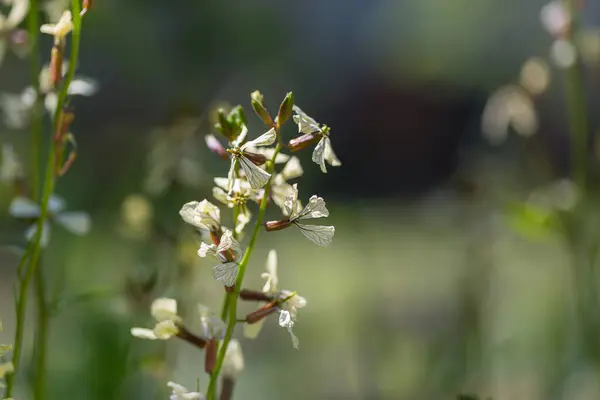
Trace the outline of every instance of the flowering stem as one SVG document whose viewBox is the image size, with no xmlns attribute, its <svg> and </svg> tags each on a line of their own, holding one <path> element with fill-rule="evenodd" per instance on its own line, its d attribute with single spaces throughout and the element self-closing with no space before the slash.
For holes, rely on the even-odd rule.
<svg viewBox="0 0 600 400">
<path fill-rule="evenodd" d="M 236 226 L 238 217 L 239 216 L 240 208 L 238 205 L 235 205 L 233 209 L 233 238 L 237 240 L 239 240 L 239 235 L 236 230 Z M 221 320 L 225 321 L 227 317 L 227 313 L 228 311 L 231 298 L 232 297 L 226 294 L 225 298 L 224 299 L 222 308 L 221 313 Z"/>
<path fill-rule="evenodd" d="M 23 344 L 23 335 L 27 305 L 27 295 L 30 284 L 37 268 L 41 249 L 41 241 L 44 225 L 48 216 L 48 204 L 55 185 L 55 166 L 57 146 L 62 144 L 51 142 L 46 168 L 43 193 L 40 208 L 40 215 L 37 221 L 37 228 L 32 247 L 27 246 L 32 251 L 26 251 L 21 261 L 28 259 L 29 261 L 25 270 L 25 275 L 20 283 L 16 305 L 16 326 L 12 362 L 16 373 L 19 367 Z M 72 0 L 73 27 L 70 62 L 69 69 L 59 93 L 56 111 L 54 117 L 54 132 L 60 129 L 61 115 L 67 96 L 68 88 L 74 76 L 79 52 L 81 21 L 79 0 Z M 14 379 L 15 373 L 7 374 L 5 398 L 10 398 L 14 389 Z"/>
<path fill-rule="evenodd" d="M 265 186 L 254 228 L 246 251 L 239 264 L 239 270 L 236 282 L 236 291 L 225 294 L 229 299 L 229 316 L 225 336 L 220 348 L 216 364 L 211 376 L 207 392 L 207 400 L 215 400 L 216 384 L 227 350 L 230 341 L 233 335 L 233 332 L 237 322 L 236 313 L 237 315 L 237 298 L 239 294 L 239 289 L 242 285 L 247 266 L 254 248 L 259 233 L 262 225 L 268 202 L 271 186 L 271 178 Z M 271 174 L 274 172 L 275 160 L 282 148 L 281 141 L 278 142 L 273 155 L 267 168 L 267 172 Z M 279 128 L 277 128 L 277 135 L 279 138 Z"/>
</svg>

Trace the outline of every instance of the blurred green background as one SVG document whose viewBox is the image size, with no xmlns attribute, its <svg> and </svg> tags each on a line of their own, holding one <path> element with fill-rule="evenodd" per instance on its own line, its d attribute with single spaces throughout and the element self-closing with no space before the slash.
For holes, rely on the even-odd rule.
<svg viewBox="0 0 600 400">
<path fill-rule="evenodd" d="M 597 370 L 579 356 L 573 328 L 573 290 L 569 256 L 561 239 L 547 227 L 547 219 L 535 220 L 506 208 L 509 201 L 522 200 L 547 181 L 534 173 L 518 138 L 512 133 L 502 147 L 491 147 L 481 135 L 481 118 L 488 96 L 497 88 L 515 82 L 525 61 L 533 55 L 547 59 L 551 40 L 538 20 L 544 0 L 408 0 L 202 1 L 98 0 L 84 22 L 79 74 L 96 79 L 100 89 L 93 97 L 73 99 L 76 116 L 72 129 L 79 143 L 78 158 L 71 171 L 58 184 L 57 193 L 67 200 L 69 210 L 87 210 L 95 223 L 89 236 L 75 237 L 56 227 L 43 262 L 59 312 L 51 320 L 48 399 L 164 399 L 167 379 L 189 387 L 206 386 L 202 353 L 179 341 L 146 342 L 130 337 L 131 326 L 150 326 L 149 303 L 158 296 L 177 297 L 187 320 L 195 321 L 197 302 L 219 309 L 223 290 L 210 276 L 211 262 L 195 256 L 199 240 L 177 214 L 184 202 L 211 198 L 212 177 L 226 175 L 228 165 L 205 148 L 203 135 L 213 133 L 214 113 L 218 106 L 243 104 L 249 117 L 252 138 L 264 129 L 249 107 L 249 93 L 259 88 L 274 111 L 287 91 L 294 91 L 296 103 L 317 120 L 332 127 L 332 143 L 343 165 L 322 175 L 306 151 L 300 154 L 306 174 L 300 182 L 302 198 L 316 193 L 326 199 L 337 232 L 331 248 L 317 248 L 295 231 L 262 234 L 248 271 L 246 286 L 259 289 L 268 249 L 278 249 L 281 286 L 297 291 L 309 300 L 295 329 L 302 349 L 293 350 L 287 333 L 271 319 L 258 340 L 241 339 L 246 362 L 235 399 L 456 399 L 459 394 L 477 394 L 483 399 L 599 399 L 600 387 Z M 562 103 L 562 75 L 552 68 L 549 90 L 535 101 L 540 123 L 536 138 L 545 144 L 557 176 L 565 175 L 567 134 Z M 5 324 L 0 343 L 11 342 L 14 319 L 12 285 L 26 226 L 1 212 L 0 223 L 0 316 Z M 28 84 L 28 63 L 9 54 L 0 69 L 0 91 L 16 93 Z M 0 127 L 0 143 L 12 143 L 23 157 L 27 156 L 28 132 Z M 0 210 L 7 210 L 13 189 L 1 186 Z M 21 374 L 17 399 L 28 399 L 27 374 Z M 592 27 L 598 6 L 590 1 L 583 19 Z M 589 67 L 589 90 L 595 88 L 597 68 Z M 50 38 L 44 38 L 45 60 L 49 59 Z M 283 133 L 290 139 L 295 132 L 291 123 Z M 31 359 L 31 346 L 24 355 L 25 365 Z"/>
</svg>

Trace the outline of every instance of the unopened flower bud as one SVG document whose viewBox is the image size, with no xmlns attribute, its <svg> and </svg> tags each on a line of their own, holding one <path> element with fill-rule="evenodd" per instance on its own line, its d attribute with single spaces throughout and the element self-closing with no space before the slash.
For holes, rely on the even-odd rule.
<svg viewBox="0 0 600 400">
<path fill-rule="evenodd" d="M 265 155 L 246 151 L 244 151 L 244 156 L 250 160 L 253 163 L 258 166 L 265 164 L 267 162 L 267 158 Z"/>
<path fill-rule="evenodd" d="M 272 297 L 267 294 L 263 292 L 256 291 L 245 289 L 244 289 L 240 291 L 239 296 L 242 300 L 249 301 L 263 301 L 268 302 L 272 301 Z"/>
<path fill-rule="evenodd" d="M 289 92 L 284 99 L 281 104 L 279 110 L 277 118 L 277 122 L 279 126 L 283 125 L 292 115 L 294 100 L 293 93 Z"/>
<path fill-rule="evenodd" d="M 215 136 L 210 134 L 205 136 L 205 140 L 208 148 L 214 153 L 218 155 L 222 158 L 226 160 L 230 159 L 229 158 L 229 155 L 223 146 L 217 139 Z"/>
<path fill-rule="evenodd" d="M 318 142 L 322 138 L 314 133 L 310 133 L 308 134 L 304 134 L 289 141 L 288 147 L 292 152 L 296 152 L 301 150 L 309 146 Z"/>
<path fill-rule="evenodd" d="M 214 369 L 216 363 L 217 355 L 217 339 L 210 339 L 207 343 L 205 351 L 205 373 L 211 374 Z"/>
<path fill-rule="evenodd" d="M 220 395 L 219 400 L 231 400 L 233 396 L 234 389 L 236 380 L 233 377 L 229 376 L 224 376 L 222 382 L 221 394 Z"/>
<path fill-rule="evenodd" d="M 258 309 L 253 312 L 248 314 L 245 319 L 248 324 L 254 324 L 260 321 L 277 310 L 275 302 L 271 302 Z"/>
<path fill-rule="evenodd" d="M 270 115 L 266 109 L 263 103 L 265 97 L 258 91 L 256 91 L 251 94 L 251 104 L 256 114 L 267 126 L 273 126 L 273 121 Z"/>
<path fill-rule="evenodd" d="M 286 220 L 272 221 L 268 221 L 264 223 L 264 226 L 267 232 L 275 231 L 284 229 L 290 226 L 293 223 L 288 219 L 284 219 Z"/>
<path fill-rule="evenodd" d="M 62 69 L 63 65 L 62 58 L 62 52 L 59 45 L 54 45 L 51 51 L 50 72 L 50 79 L 51 87 L 55 89 L 58 87 L 62 78 Z"/>
<path fill-rule="evenodd" d="M 218 122 L 215 127 L 218 131 L 230 141 L 234 140 L 233 130 L 229 120 L 228 120 L 224 109 L 220 109 L 217 111 L 218 115 Z"/>
</svg>

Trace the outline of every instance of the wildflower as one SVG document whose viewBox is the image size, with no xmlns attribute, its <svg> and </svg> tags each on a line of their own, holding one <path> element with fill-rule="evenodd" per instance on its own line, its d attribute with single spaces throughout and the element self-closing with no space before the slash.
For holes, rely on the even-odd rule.
<svg viewBox="0 0 600 400">
<path fill-rule="evenodd" d="M 264 164 L 267 160 L 265 156 L 247 151 L 249 147 L 259 147 L 271 145 L 276 141 L 276 133 L 275 129 L 271 129 L 257 138 L 240 146 L 241 140 L 245 137 L 245 133 L 240 134 L 236 141 L 232 143 L 233 147 L 227 150 L 232 156 L 230 169 L 228 174 L 229 184 L 229 190 L 231 190 L 234 182 L 236 170 L 236 165 L 240 164 L 252 188 L 258 189 L 264 186 L 269 180 L 271 175 L 267 172 L 257 166 Z"/>
<path fill-rule="evenodd" d="M 91 220 L 88 214 L 80 211 L 70 212 L 64 212 L 65 204 L 64 200 L 57 196 L 51 196 L 48 203 L 48 214 L 50 219 L 61 225 L 67 230 L 76 235 L 82 236 L 88 233 L 91 228 Z M 9 207 L 9 214 L 16 218 L 25 219 L 35 219 L 39 218 L 41 211 L 39 205 L 33 201 L 25 197 L 17 196 L 12 201 Z M 50 223 L 46 219 L 43 226 L 40 243 L 43 248 L 48 244 L 50 237 Z M 32 240 L 36 236 L 37 228 L 37 221 L 26 230 L 25 236 L 28 240 Z"/>
<path fill-rule="evenodd" d="M 334 226 L 308 225 L 300 223 L 301 220 L 325 217 L 329 215 L 325 202 L 321 197 L 314 195 L 310 198 L 308 204 L 302 209 L 298 200 L 298 193 L 297 184 L 292 185 L 292 192 L 290 196 L 286 198 L 284 206 L 285 212 L 289 217 L 286 219 L 278 221 L 270 221 L 265 223 L 265 227 L 267 231 L 272 231 L 284 229 L 293 224 L 297 226 L 301 231 L 303 235 L 316 244 L 323 247 L 331 245 L 335 231 Z"/>
<path fill-rule="evenodd" d="M 192 392 L 183 386 L 171 381 L 166 384 L 172 389 L 172 393 L 169 400 L 204 400 L 205 398 L 201 393 L 197 392 Z"/>
<path fill-rule="evenodd" d="M 286 198 L 292 195 L 293 191 L 293 186 L 286 182 L 301 176 L 304 173 L 299 160 L 296 156 L 290 158 L 281 172 L 274 176 L 271 188 L 271 198 L 276 205 L 282 209 L 283 213 L 287 216 L 286 211 L 284 206 Z"/>
<path fill-rule="evenodd" d="M 218 246 L 214 245 L 215 244 L 207 245 L 206 243 L 202 242 L 197 254 L 203 258 L 209 255 L 213 256 L 219 260 L 221 264 L 215 265 L 212 269 L 214 279 L 221 282 L 227 287 L 233 287 L 237 278 L 238 268 L 238 261 L 241 256 L 241 248 L 237 240 L 234 239 L 231 231 L 226 230 L 221 237 Z"/>
<path fill-rule="evenodd" d="M 72 17 L 71 12 L 67 10 L 68 11 L 64 11 L 61 17 L 56 24 L 45 24 L 41 26 L 40 31 L 47 34 L 54 36 L 55 44 L 58 44 L 63 41 L 66 36 L 73 30 L 74 26 L 72 21 Z"/>
<path fill-rule="evenodd" d="M 291 150 L 296 151 L 300 150 L 309 145 L 318 141 L 312 155 L 312 160 L 319 165 L 323 173 L 327 172 L 325 161 L 332 166 L 340 166 L 341 162 L 334 153 L 329 136 L 330 128 L 325 125 L 319 125 L 316 121 L 301 110 L 298 106 L 294 106 L 293 111 L 297 114 L 293 116 L 294 123 L 298 124 L 298 129 L 303 135 L 292 140 L 289 144 Z"/>
<path fill-rule="evenodd" d="M 261 278 L 266 279 L 262 291 L 274 300 L 262 309 L 274 309 L 279 312 L 279 325 L 287 329 L 291 337 L 294 348 L 299 348 L 299 340 L 294 334 L 292 329 L 297 319 L 297 310 L 306 306 L 306 299 L 295 292 L 287 290 L 277 290 L 278 283 L 277 268 L 277 255 L 275 250 L 271 250 L 268 255 L 266 265 L 266 272 L 261 274 Z M 244 335 L 249 338 L 256 338 L 261 329 L 264 322 L 264 317 L 255 322 L 244 324 Z M 264 316 L 268 315 L 265 311 Z"/>
<path fill-rule="evenodd" d="M 177 313 L 177 304 L 176 300 L 168 298 L 159 298 L 154 301 L 151 306 L 151 314 L 157 322 L 153 329 L 137 328 L 131 328 L 131 334 L 137 338 L 153 340 L 166 340 L 178 334 L 180 330 L 181 318 Z"/>
<path fill-rule="evenodd" d="M 240 343 L 236 339 L 232 339 L 229 343 L 227 349 L 223 363 L 221 372 L 224 376 L 235 377 L 244 370 L 244 359 Z"/>
<path fill-rule="evenodd" d="M 11 184 L 23 178 L 24 174 L 23 166 L 17 156 L 12 145 L 8 144 L 4 144 L 2 147 L 2 158 L 0 166 L 0 182 L 3 182 L 5 184 Z"/>
<path fill-rule="evenodd" d="M 5 55 L 9 45 L 17 44 L 11 34 L 24 19 L 26 16 L 29 9 L 29 0 L 11 0 L 4 3 L 12 4 L 9 14 L 6 17 L 0 13 L 0 65 Z"/>
<path fill-rule="evenodd" d="M 200 229 L 205 229 L 214 232 L 219 231 L 221 226 L 220 221 L 220 209 L 205 199 L 201 202 L 194 201 L 184 204 L 179 212 L 180 215 L 186 223 Z"/>
<path fill-rule="evenodd" d="M 217 186 L 213 188 L 213 196 L 222 203 L 228 206 L 229 208 L 238 207 L 239 211 L 235 225 L 235 230 L 238 234 L 242 232 L 245 226 L 251 219 L 251 213 L 246 205 L 248 200 L 259 202 L 262 196 L 263 191 L 252 188 L 248 181 L 240 179 L 235 179 L 230 192 L 225 192 L 229 185 L 229 182 L 227 178 L 215 178 L 214 181 Z"/>
</svg>

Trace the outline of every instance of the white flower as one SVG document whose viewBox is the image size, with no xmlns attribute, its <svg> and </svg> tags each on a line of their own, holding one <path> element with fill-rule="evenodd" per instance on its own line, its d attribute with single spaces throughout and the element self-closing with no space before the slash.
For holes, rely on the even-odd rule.
<svg viewBox="0 0 600 400">
<path fill-rule="evenodd" d="M 201 202 L 194 201 L 184 204 L 179 212 L 180 215 L 185 222 L 198 228 L 213 231 L 220 229 L 220 209 L 205 199 Z"/>
<path fill-rule="evenodd" d="M 227 349 L 224 360 L 222 366 L 221 373 L 225 376 L 235 377 L 244 370 L 244 359 L 240 343 L 236 339 L 232 339 L 229 343 Z"/>
<path fill-rule="evenodd" d="M 543 6 L 540 12 L 540 17 L 543 27 L 554 37 L 559 37 L 565 34 L 570 29 L 571 21 L 571 17 L 569 13 L 565 8 L 561 0 L 555 0 Z"/>
<path fill-rule="evenodd" d="M 263 293 L 269 294 L 273 296 L 278 300 L 279 318 L 279 325 L 287 329 L 291 337 L 294 348 L 299 348 L 299 340 L 294 334 L 292 330 L 297 318 L 297 310 L 306 306 L 307 302 L 305 298 L 292 291 L 286 290 L 282 290 L 278 291 L 277 287 L 278 283 L 277 268 L 277 255 L 276 251 L 272 249 L 268 255 L 266 265 L 266 272 L 261 274 L 261 278 L 266 280 L 265 284 L 262 289 Z M 264 323 L 264 319 L 252 324 L 244 323 L 244 336 L 253 339 L 257 337 Z"/>
<path fill-rule="evenodd" d="M 55 43 L 59 43 L 73 30 L 74 26 L 72 20 L 72 16 L 71 12 L 67 10 L 68 11 L 64 11 L 61 17 L 56 24 L 45 24 L 41 26 L 40 31 L 47 34 L 54 35 Z"/>
<path fill-rule="evenodd" d="M 271 198 L 276 205 L 281 208 L 283 213 L 287 216 L 284 205 L 285 203 L 285 199 L 293 194 L 293 187 L 287 181 L 294 179 L 303 175 L 303 170 L 299 160 L 297 157 L 293 156 L 289 160 L 281 172 L 274 176 L 272 185 L 271 186 Z"/>
<path fill-rule="evenodd" d="M 325 162 L 329 163 L 332 166 L 341 166 L 341 162 L 334 153 L 329 136 L 330 128 L 325 125 L 321 126 L 312 118 L 302 111 L 299 107 L 294 105 L 293 110 L 296 114 L 293 117 L 294 122 L 298 125 L 299 132 L 321 138 L 314 149 L 312 156 L 312 160 L 319 165 L 323 173 L 327 172 Z"/>
<path fill-rule="evenodd" d="M 176 383 L 170 381 L 166 384 L 172 389 L 172 393 L 169 400 L 204 400 L 205 398 L 201 393 L 197 392 L 192 392 L 183 386 Z"/>
<path fill-rule="evenodd" d="M 11 32 L 23 21 L 27 14 L 29 9 L 29 0 L 12 0 L 4 3 L 12 4 L 9 14 L 6 17 L 0 13 L 0 65 L 10 44 L 13 44 L 11 38 Z"/>
<path fill-rule="evenodd" d="M 552 45 L 550 54 L 551 58 L 557 67 L 562 69 L 566 69 L 572 67 L 576 62 L 578 57 L 577 50 L 575 46 L 571 41 L 563 39 L 555 40 Z"/>
<path fill-rule="evenodd" d="M 16 181 L 24 177 L 24 173 L 23 166 L 16 154 L 12 145 L 8 144 L 4 144 L 2 147 L 2 158 L 0 166 L 0 182 L 3 182 L 5 184 L 12 184 Z"/>
<path fill-rule="evenodd" d="M 238 234 L 242 232 L 245 226 L 251 219 L 251 213 L 246 205 L 248 200 L 259 202 L 263 194 L 263 190 L 252 189 L 248 181 L 240 179 L 235 179 L 230 192 L 225 191 L 229 187 L 229 182 L 227 178 L 215 178 L 214 181 L 217 186 L 213 188 L 213 196 L 222 203 L 226 205 L 230 208 L 237 206 L 239 210 L 235 226 L 235 230 Z"/>
<path fill-rule="evenodd" d="M 258 154 L 253 154 L 248 151 L 248 147 L 259 147 L 268 146 L 274 143 L 276 139 L 276 132 L 273 128 L 259 137 L 240 146 L 239 145 L 245 136 L 246 127 L 233 144 L 233 148 L 228 150 L 232 155 L 230 169 L 228 174 L 229 184 L 228 190 L 231 192 L 235 177 L 236 164 L 240 164 L 252 188 L 258 189 L 264 186 L 269 180 L 271 175 L 256 165 L 253 161 L 258 159 Z M 261 155 L 260 160 L 264 163 L 265 157 Z"/>
<path fill-rule="evenodd" d="M 308 225 L 298 222 L 307 219 L 312 219 L 326 217 L 329 215 L 325 202 L 321 197 L 314 195 L 310 198 L 308 204 L 303 208 L 299 207 L 297 183 L 292 186 L 292 193 L 285 201 L 284 205 L 285 211 L 289 217 L 289 222 L 297 226 L 301 231 L 303 235 L 316 244 L 323 247 L 331 245 L 335 231 L 334 226 Z"/>
<path fill-rule="evenodd" d="M 166 340 L 178 334 L 181 321 L 181 317 L 177 313 L 177 304 L 176 300 L 168 298 L 158 298 L 151 304 L 151 314 L 157 323 L 153 329 L 137 328 L 131 328 L 131 334 L 137 338 L 153 340 Z"/>
<path fill-rule="evenodd" d="M 50 197 L 48 204 L 48 214 L 51 219 L 73 234 L 80 236 L 86 235 L 91 228 L 91 220 L 88 214 L 80 211 L 70 212 L 63 211 L 65 207 L 64 200 L 54 195 Z M 24 197 L 18 196 L 13 199 L 9 207 L 9 214 L 15 218 L 32 219 L 37 219 L 40 215 L 41 211 L 39 205 L 33 201 Z M 50 237 L 50 224 L 47 219 L 44 223 L 40 243 L 43 248 L 48 244 Z M 35 238 L 37 230 L 37 222 L 36 222 L 28 228 L 25 233 L 25 237 L 29 240 Z"/>
<path fill-rule="evenodd" d="M 201 304 L 197 306 L 200 317 L 202 334 L 200 336 L 203 338 L 208 340 L 213 339 L 221 340 L 224 336 L 226 331 L 227 326 L 221 319 L 210 312 L 209 308 Z"/>
<path fill-rule="evenodd" d="M 241 248 L 237 240 L 234 239 L 231 231 L 225 230 L 221 238 L 218 247 L 213 244 L 209 245 L 203 242 L 198 251 L 198 255 L 203 258 L 208 255 L 213 256 L 221 262 L 212 268 L 214 279 L 221 282 L 226 286 L 231 287 L 235 285 L 238 271 L 238 263 L 242 253 Z"/>
</svg>

